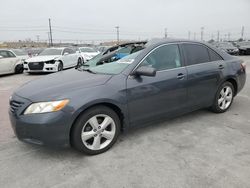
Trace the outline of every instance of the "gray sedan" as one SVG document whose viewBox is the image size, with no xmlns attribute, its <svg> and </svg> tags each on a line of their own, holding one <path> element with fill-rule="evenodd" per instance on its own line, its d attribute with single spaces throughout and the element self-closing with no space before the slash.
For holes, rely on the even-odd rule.
<svg viewBox="0 0 250 188">
<path fill-rule="evenodd" d="M 71 145 L 78 150 L 88 154 L 97 154 L 107 151 L 116 141 L 121 131 L 132 127 L 143 126 L 149 123 L 180 115 L 203 108 L 209 108 L 214 112 L 219 113 L 226 112 L 230 107 L 234 98 L 243 87 L 246 79 L 245 64 L 240 60 L 206 44 L 194 41 L 174 40 L 159 40 L 148 44 L 145 49 L 125 57 L 116 62 L 101 65 L 87 69 L 83 67 L 46 76 L 41 79 L 25 84 L 14 92 L 10 101 L 9 115 L 14 132 L 21 141 L 40 145 L 55 146 L 67 146 Z"/>
</svg>

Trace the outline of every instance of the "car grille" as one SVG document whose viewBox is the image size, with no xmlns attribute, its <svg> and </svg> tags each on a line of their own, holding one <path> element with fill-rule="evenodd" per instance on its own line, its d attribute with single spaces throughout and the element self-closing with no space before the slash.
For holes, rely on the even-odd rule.
<svg viewBox="0 0 250 188">
<path fill-rule="evenodd" d="M 43 70 L 44 64 L 44 62 L 32 62 L 28 64 L 30 70 Z"/>
<path fill-rule="evenodd" d="M 17 101 L 13 100 L 11 100 L 10 103 L 10 110 L 13 114 L 14 113 L 25 103 Z"/>
</svg>

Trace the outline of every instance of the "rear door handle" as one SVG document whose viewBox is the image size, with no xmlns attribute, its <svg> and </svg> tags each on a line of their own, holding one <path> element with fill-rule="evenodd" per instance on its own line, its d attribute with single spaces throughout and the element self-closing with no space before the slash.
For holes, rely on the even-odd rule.
<svg viewBox="0 0 250 188">
<path fill-rule="evenodd" d="M 182 80 L 185 76 L 183 73 L 179 73 L 177 76 L 177 80 L 178 79 Z"/>
<path fill-rule="evenodd" d="M 219 65 L 219 69 L 224 69 L 224 66 L 223 65 Z"/>
</svg>

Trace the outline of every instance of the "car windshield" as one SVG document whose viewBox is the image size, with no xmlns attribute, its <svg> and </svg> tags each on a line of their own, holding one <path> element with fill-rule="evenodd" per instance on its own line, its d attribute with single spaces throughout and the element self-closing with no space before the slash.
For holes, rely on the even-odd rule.
<svg viewBox="0 0 250 188">
<path fill-rule="evenodd" d="M 234 47 L 232 43 L 228 42 L 223 42 L 225 43 L 219 43 L 218 46 L 221 47 Z"/>
<path fill-rule="evenodd" d="M 49 48 L 44 50 L 39 54 L 39 56 L 43 56 L 56 55 L 61 55 L 62 51 L 62 49 L 54 49 L 50 48 L 52 49 Z"/>
<path fill-rule="evenodd" d="M 97 52 L 97 51 L 91 48 L 84 47 L 80 47 L 82 48 L 79 48 L 81 52 L 85 52 L 89 53 L 93 52 Z"/>
<path fill-rule="evenodd" d="M 89 68 L 89 70 L 95 73 L 100 74 L 110 74 L 115 75 L 120 73 L 131 64 L 133 63 L 135 58 L 142 52 L 140 51 L 135 53 L 134 53 L 123 58 L 117 61 L 110 63 L 104 64 L 102 65 Z"/>
<path fill-rule="evenodd" d="M 96 66 L 96 65 L 102 57 L 103 55 L 104 54 L 99 54 L 97 55 L 91 59 L 86 63 L 83 65 L 86 66 L 91 67 Z"/>
<path fill-rule="evenodd" d="M 24 50 L 16 49 L 11 50 L 18 56 L 26 56 L 27 54 Z"/>
</svg>

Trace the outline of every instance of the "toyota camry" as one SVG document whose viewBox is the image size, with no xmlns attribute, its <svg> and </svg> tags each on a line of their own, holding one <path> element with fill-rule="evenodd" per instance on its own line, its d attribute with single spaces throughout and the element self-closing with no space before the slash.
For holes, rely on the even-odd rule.
<svg viewBox="0 0 250 188">
<path fill-rule="evenodd" d="M 114 63 L 108 63 L 101 65 L 87 68 L 83 66 L 77 69 L 69 70 L 46 76 L 42 78 L 25 84 L 15 91 L 10 99 L 9 115 L 13 129 L 19 140 L 32 144 L 52 146 L 71 146 L 87 154 L 97 154 L 107 151 L 116 141 L 121 131 L 132 127 L 144 125 L 155 120 L 170 118 L 203 108 L 208 108 L 217 113 L 226 112 L 232 104 L 234 99 L 244 86 L 246 79 L 246 66 L 241 60 L 207 44 L 195 41 L 177 40 L 162 40 L 147 43 L 146 48 L 127 56 Z"/>
</svg>

